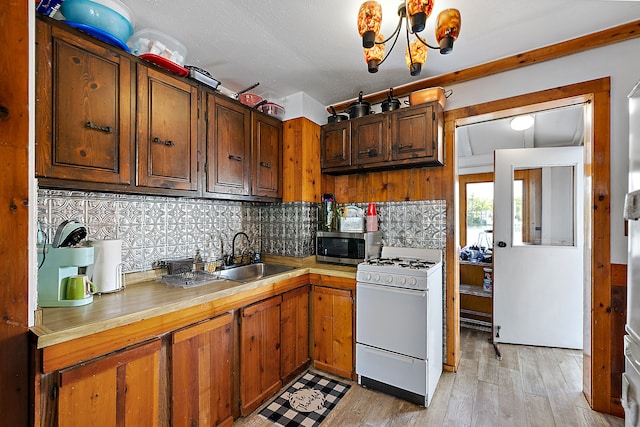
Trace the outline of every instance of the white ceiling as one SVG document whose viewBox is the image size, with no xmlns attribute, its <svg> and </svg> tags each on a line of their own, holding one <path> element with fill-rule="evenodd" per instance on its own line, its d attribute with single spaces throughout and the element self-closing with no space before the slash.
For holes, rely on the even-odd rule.
<svg viewBox="0 0 640 427">
<path fill-rule="evenodd" d="M 493 167 L 494 150 L 500 149 L 575 146 L 581 146 L 584 142 L 584 105 L 575 105 L 574 106 L 533 113 L 534 119 L 534 125 L 529 129 L 522 131 L 514 131 L 510 126 L 511 118 L 495 120 L 458 127 L 455 136 L 459 161 L 458 166 L 461 173 L 473 173 L 481 171 L 491 171 Z"/>
<path fill-rule="evenodd" d="M 135 30 L 151 27 L 161 30 L 181 41 L 189 49 L 185 63 L 205 68 L 227 88 L 238 91 L 259 82 L 253 93 L 262 94 L 275 100 L 301 91 L 326 106 L 355 98 L 361 90 L 366 94 L 385 90 L 432 76 L 459 70 L 611 27 L 640 18 L 640 1 L 571 0 L 435 0 L 435 7 L 423 36 L 435 45 L 433 22 L 441 9 L 452 7 L 459 9 L 462 16 L 462 30 L 452 53 L 446 56 L 431 50 L 421 76 L 411 77 L 404 62 L 404 40 L 400 40 L 389 58 L 375 75 L 368 73 L 363 57 L 361 41 L 356 28 L 356 18 L 361 0 L 121 0 L 133 10 L 136 21 Z M 379 0 L 383 8 L 383 34 L 389 35 L 397 23 L 397 0 Z"/>
</svg>

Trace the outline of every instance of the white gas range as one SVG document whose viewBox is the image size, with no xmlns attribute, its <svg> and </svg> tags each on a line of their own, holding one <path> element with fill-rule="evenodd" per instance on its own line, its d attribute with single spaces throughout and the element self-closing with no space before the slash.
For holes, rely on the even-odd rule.
<svg viewBox="0 0 640 427">
<path fill-rule="evenodd" d="M 428 407 L 442 372 L 442 251 L 433 249 L 383 247 L 381 257 L 358 264 L 356 292 L 356 369 L 359 384 L 382 391 L 423 406 Z"/>
</svg>

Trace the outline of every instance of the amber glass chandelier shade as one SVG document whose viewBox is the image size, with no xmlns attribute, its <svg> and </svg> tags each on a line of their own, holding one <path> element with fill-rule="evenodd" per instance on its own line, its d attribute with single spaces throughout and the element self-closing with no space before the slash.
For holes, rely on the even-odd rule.
<svg viewBox="0 0 640 427">
<path fill-rule="evenodd" d="M 452 51 L 454 42 L 459 36 L 461 25 L 461 17 L 460 12 L 456 9 L 446 9 L 439 14 L 437 18 L 435 35 L 442 54 L 446 54 Z"/>
<path fill-rule="evenodd" d="M 376 43 L 373 47 L 369 48 L 364 48 L 364 59 L 368 66 L 368 71 L 371 73 L 375 73 L 378 71 L 378 67 L 384 57 L 386 48 L 385 44 L 383 43 L 384 37 L 380 32 L 376 37 Z"/>
<path fill-rule="evenodd" d="M 422 65 L 425 63 L 427 57 L 428 47 L 418 40 L 416 39 L 409 45 L 406 51 L 405 55 L 406 63 L 409 69 L 412 76 L 416 76 L 420 74 Z"/>
<path fill-rule="evenodd" d="M 414 33 L 423 31 L 426 25 L 426 21 L 429 17 L 433 9 L 434 4 L 433 0 L 406 0 L 406 9 L 411 25 L 411 29 Z"/>
<path fill-rule="evenodd" d="M 379 33 L 382 19 L 382 6 L 376 1 L 365 1 L 360 7 L 358 15 L 358 29 L 359 33 L 362 38 L 363 46 L 365 48 L 373 48 L 376 37 Z"/>
</svg>

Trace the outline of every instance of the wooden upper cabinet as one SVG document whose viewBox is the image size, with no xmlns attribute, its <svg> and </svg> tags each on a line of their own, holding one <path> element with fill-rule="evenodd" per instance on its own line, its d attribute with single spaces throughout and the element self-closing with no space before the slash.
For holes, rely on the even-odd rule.
<svg viewBox="0 0 640 427">
<path fill-rule="evenodd" d="M 132 127 L 131 106 L 131 62 L 129 58 L 37 19 L 36 130 L 36 176 L 43 177 L 113 184 L 131 184 Z"/>
<path fill-rule="evenodd" d="M 322 126 L 321 134 L 322 172 L 334 174 L 359 172 L 365 170 L 379 170 L 426 165 L 444 165 L 443 141 L 444 137 L 444 113 L 439 103 L 435 102 L 416 106 L 380 113 Z"/>
<path fill-rule="evenodd" d="M 433 103 L 409 109 L 401 109 L 391 115 L 391 160 L 398 161 L 418 159 L 422 161 L 430 160 L 434 163 L 443 164 L 442 134 L 443 118 L 443 113 L 439 103 Z"/>
<path fill-rule="evenodd" d="M 207 111 L 206 115 L 207 127 L 207 192 L 238 195 L 250 195 L 250 161 L 251 121 L 250 110 L 237 103 L 207 93 Z"/>
<path fill-rule="evenodd" d="M 282 123 L 278 120 L 262 114 L 256 113 L 252 113 L 252 161 L 253 168 L 252 191 L 252 195 L 259 196 L 278 198 L 282 197 L 282 160 Z"/>
<path fill-rule="evenodd" d="M 340 169 L 351 165 L 351 122 L 346 120 L 339 122 L 333 123 L 322 126 L 321 131 L 321 167 L 323 170 L 336 168 Z"/>
<path fill-rule="evenodd" d="M 354 120 L 352 124 L 352 163 L 355 165 L 364 165 L 383 162 L 388 159 L 387 136 L 388 116 L 381 114 L 373 114 L 368 116 Z"/>
<path fill-rule="evenodd" d="M 141 64 L 137 64 L 138 92 L 137 124 L 138 168 L 138 186 L 180 190 L 197 190 L 198 156 L 198 93 L 196 87 Z"/>
</svg>

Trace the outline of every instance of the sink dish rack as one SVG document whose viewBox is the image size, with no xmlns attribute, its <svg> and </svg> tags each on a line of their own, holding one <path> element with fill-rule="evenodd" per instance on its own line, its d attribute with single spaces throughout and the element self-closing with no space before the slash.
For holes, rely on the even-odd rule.
<svg viewBox="0 0 640 427">
<path fill-rule="evenodd" d="M 191 271 L 168 275 L 164 275 L 160 281 L 171 286 L 186 288 L 194 287 L 210 283 L 216 281 L 224 280 L 224 278 L 220 278 L 219 271 L 209 272 L 199 270 Z"/>
</svg>

